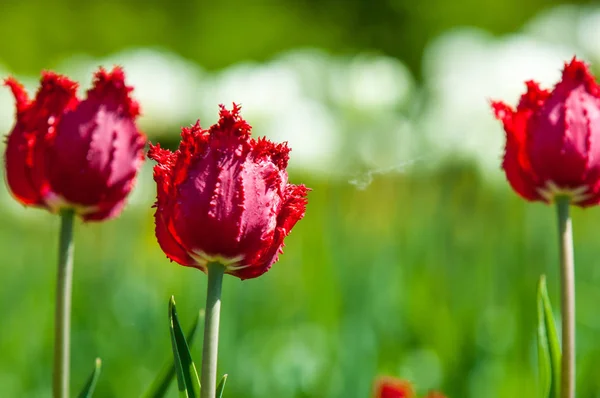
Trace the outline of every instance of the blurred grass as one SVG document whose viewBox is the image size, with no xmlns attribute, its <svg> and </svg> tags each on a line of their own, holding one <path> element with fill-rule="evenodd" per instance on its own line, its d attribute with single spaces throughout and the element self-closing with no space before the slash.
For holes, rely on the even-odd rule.
<svg viewBox="0 0 600 398">
<path fill-rule="evenodd" d="M 146 47 L 167 48 L 209 69 L 219 69 L 243 60 L 264 61 L 290 48 L 303 47 L 316 47 L 337 53 L 380 52 L 404 60 L 416 77 L 421 78 L 422 49 L 435 37 L 458 26 L 480 27 L 496 34 L 512 33 L 538 12 L 559 4 L 590 4 L 589 0 L 508 0 L 482 4 L 477 0 L 435 0 L 419 3 L 407 0 L 306 0 L 301 2 L 285 0 L 230 0 L 226 2 L 197 0 L 165 2 L 159 0 L 86 2 L 75 0 L 55 0 L 50 7 L 45 0 L 0 0 L 0 39 L 0 61 L 8 66 L 10 70 L 37 76 L 39 69 L 53 67 L 65 58 L 80 53 L 101 57 L 129 48 Z"/>
<path fill-rule="evenodd" d="M 383 373 L 412 378 L 420 390 L 437 387 L 452 397 L 530 397 L 535 395 L 535 289 L 539 275 L 546 272 L 553 305 L 558 308 L 557 254 L 554 209 L 541 204 L 528 204 L 516 197 L 507 186 L 493 187 L 468 164 L 454 163 L 438 171 L 380 176 L 364 191 L 345 183 L 292 176 L 293 182 L 304 182 L 312 188 L 307 214 L 286 240 L 285 253 L 268 273 L 257 279 L 242 282 L 232 277 L 225 278 L 219 368 L 229 374 L 226 397 L 368 397 L 374 375 Z M 103 372 L 97 387 L 97 397 L 140 396 L 170 354 L 167 317 L 168 298 L 174 293 L 182 322 L 186 328 L 204 302 L 206 278 L 201 272 L 169 263 L 154 240 L 152 209 L 129 207 L 120 219 L 102 224 L 77 224 L 73 316 L 73 389 L 83 384 L 95 357 L 103 359 Z M 0 296 L 0 384 L 3 397 L 46 397 L 50 391 L 54 278 L 58 218 L 32 208 L 1 216 L 0 251 L 3 255 Z M 598 209 L 574 210 L 577 283 L 579 397 L 598 397 L 597 363 L 600 359 L 598 304 Z M 200 343 L 192 349 L 196 360 L 200 362 Z"/>
</svg>

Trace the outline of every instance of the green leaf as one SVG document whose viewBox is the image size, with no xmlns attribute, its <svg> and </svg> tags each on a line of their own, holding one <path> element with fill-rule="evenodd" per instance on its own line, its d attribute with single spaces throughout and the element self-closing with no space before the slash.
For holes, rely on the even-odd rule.
<svg viewBox="0 0 600 398">
<path fill-rule="evenodd" d="M 80 398 L 89 398 L 93 397 L 94 390 L 101 371 L 101 359 L 97 358 L 95 362 L 95 366 L 86 383 L 84 387 L 78 396 Z"/>
<path fill-rule="evenodd" d="M 539 283 L 537 297 L 538 328 L 537 332 L 539 372 L 542 396 L 542 398 L 560 398 L 560 394 L 561 364 L 561 353 L 550 301 L 548 296 L 545 278 L 542 274 Z"/>
<path fill-rule="evenodd" d="M 223 391 L 225 386 L 228 375 L 226 373 L 222 378 L 216 390 L 216 398 L 222 398 Z"/>
<path fill-rule="evenodd" d="M 175 367 L 175 363 L 173 359 L 168 359 L 148 390 L 144 395 L 145 398 L 161 398 L 165 396 L 176 373 Z M 204 320 L 204 310 L 199 311 L 195 320 L 188 332 L 186 339 L 189 345 L 192 346 L 196 336 L 200 325 Z"/>
<path fill-rule="evenodd" d="M 179 394 L 181 398 L 194 398 L 198 397 L 200 390 L 200 384 L 197 372 L 190 353 L 188 344 L 186 340 L 177 316 L 174 298 L 172 295 L 169 304 L 170 332 L 176 372 L 178 382 Z"/>
</svg>

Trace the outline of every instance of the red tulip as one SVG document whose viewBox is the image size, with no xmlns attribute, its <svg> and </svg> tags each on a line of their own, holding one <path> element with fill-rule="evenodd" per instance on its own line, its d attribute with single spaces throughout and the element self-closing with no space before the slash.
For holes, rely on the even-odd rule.
<svg viewBox="0 0 600 398">
<path fill-rule="evenodd" d="M 239 115 L 240 108 L 235 104 L 231 112 L 221 107 L 219 122 L 207 130 L 202 130 L 198 122 L 190 128 L 182 128 L 182 138 L 178 151 L 172 152 L 151 144 L 148 156 L 158 162 L 154 169 L 154 178 L 157 184 L 157 197 L 155 219 L 157 240 L 168 258 L 183 265 L 198 268 L 206 272 L 208 262 L 219 262 L 227 268 L 225 272 L 243 279 L 255 278 L 266 272 L 277 259 L 283 245 L 284 238 L 305 213 L 307 188 L 303 185 L 288 184 L 287 166 L 289 149 L 286 144 L 275 144 L 265 139 L 256 140 L 250 137 L 251 128 Z"/>
<path fill-rule="evenodd" d="M 407 381 L 388 376 L 384 376 L 379 378 L 375 381 L 374 398 L 414 398 L 415 394 L 412 385 Z"/>
<path fill-rule="evenodd" d="M 558 196 L 569 196 L 571 203 L 584 207 L 600 203 L 600 88 L 584 63 L 575 58 L 565 66 L 562 75 L 562 80 L 550 91 L 541 89 L 538 84 L 532 81 L 527 82 L 527 91 L 521 98 L 516 110 L 501 102 L 492 102 L 496 117 L 502 121 L 506 134 L 506 147 L 502 166 L 509 182 L 515 191 L 524 198 L 531 201 L 542 201 L 550 203 Z"/>
<path fill-rule="evenodd" d="M 130 96 L 131 88 L 125 85 L 123 70 L 115 67 L 110 73 L 101 68 L 95 75 L 93 86 L 87 93 L 87 98 L 81 102 L 76 96 L 77 84 L 66 77 L 50 72 L 43 73 L 40 87 L 34 99 L 30 100 L 22 85 L 11 77 L 4 82 L 12 91 L 16 100 L 16 123 L 8 137 L 5 156 L 6 180 L 12 195 L 24 205 L 42 207 L 54 212 L 64 208 L 72 208 L 85 220 L 103 220 L 119 214 L 133 185 L 136 174 L 143 160 L 144 136 L 136 129 L 135 120 L 139 113 L 139 106 Z"/>
</svg>

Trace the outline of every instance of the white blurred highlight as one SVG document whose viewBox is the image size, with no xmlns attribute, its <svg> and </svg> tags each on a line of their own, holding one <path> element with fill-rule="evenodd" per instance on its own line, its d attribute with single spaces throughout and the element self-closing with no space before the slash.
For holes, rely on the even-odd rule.
<svg viewBox="0 0 600 398">
<path fill-rule="evenodd" d="M 116 65 L 122 66 L 126 74 L 127 84 L 134 86 L 134 96 L 141 104 L 142 114 L 140 118 L 140 127 L 150 134 L 168 129 L 173 129 L 192 114 L 198 112 L 200 107 L 199 95 L 203 90 L 202 84 L 204 74 L 200 67 L 193 63 L 185 60 L 176 54 L 164 51 L 149 49 L 138 49 L 131 51 L 124 51 L 100 60 L 94 60 L 84 56 L 75 56 L 65 60 L 56 70 L 80 82 L 83 89 L 87 89 L 91 84 L 92 74 L 101 66 L 110 69 Z"/>
<path fill-rule="evenodd" d="M 422 132 L 427 139 L 426 147 L 438 153 L 441 159 L 448 156 L 460 156 L 474 160 L 488 172 L 498 170 L 505 138 L 500 123 L 494 119 L 490 106 L 490 100 L 500 100 L 514 105 L 525 90 L 524 81 L 534 79 L 545 87 L 552 87 L 560 78 L 560 72 L 565 61 L 571 59 L 577 51 L 571 48 L 550 44 L 521 34 L 506 37 L 499 40 L 482 31 L 473 29 L 461 29 L 446 34 L 434 42 L 426 49 L 424 61 L 424 75 L 429 96 L 425 110 L 420 121 Z"/>
</svg>

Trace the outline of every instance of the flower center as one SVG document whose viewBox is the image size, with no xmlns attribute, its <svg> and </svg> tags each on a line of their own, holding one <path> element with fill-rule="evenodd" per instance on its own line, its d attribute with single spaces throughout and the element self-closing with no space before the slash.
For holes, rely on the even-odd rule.
<svg viewBox="0 0 600 398">
<path fill-rule="evenodd" d="M 202 269 L 206 270 L 208 263 L 213 262 L 217 262 L 223 265 L 226 269 L 225 273 L 227 273 L 241 269 L 245 268 L 249 265 L 242 265 L 241 262 L 245 256 L 241 255 L 234 257 L 226 257 L 219 255 L 210 255 L 200 250 L 194 250 L 188 254 L 196 261 L 196 262 Z"/>
<path fill-rule="evenodd" d="M 537 189 L 538 193 L 549 203 L 553 203 L 557 197 L 561 196 L 570 198 L 571 203 L 575 204 L 582 202 L 591 197 L 591 193 L 586 193 L 588 190 L 588 186 L 584 185 L 573 188 L 565 187 L 561 187 L 551 180 L 548 180 L 544 187 Z"/>
<path fill-rule="evenodd" d="M 88 206 L 70 202 L 60 195 L 48 190 L 43 196 L 44 201 L 48 207 L 49 210 L 54 213 L 59 213 L 61 210 L 70 208 L 74 210 L 76 214 L 80 215 L 84 215 L 98 211 L 98 206 Z"/>
</svg>

